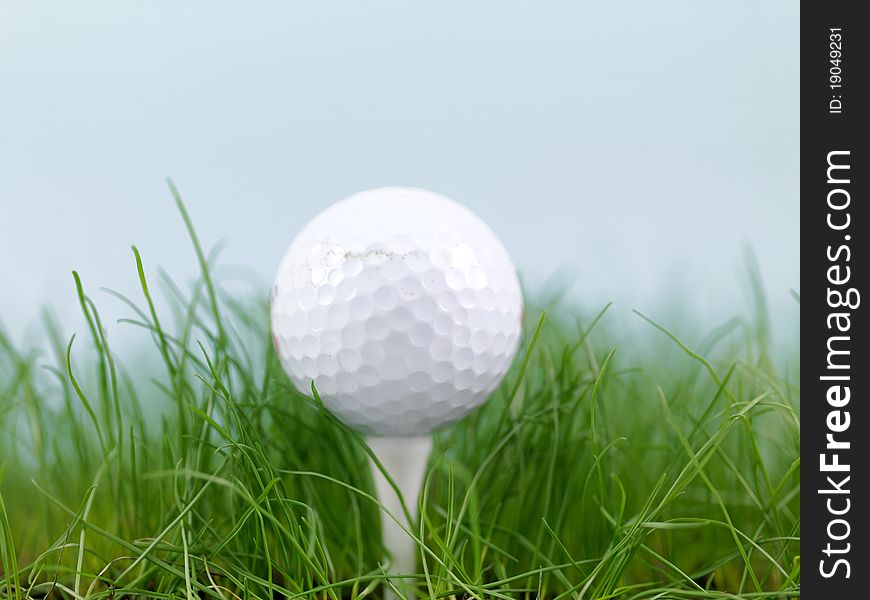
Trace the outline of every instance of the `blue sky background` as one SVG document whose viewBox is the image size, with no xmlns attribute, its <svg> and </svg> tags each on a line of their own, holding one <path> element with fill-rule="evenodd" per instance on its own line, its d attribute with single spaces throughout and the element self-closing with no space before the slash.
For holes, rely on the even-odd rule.
<svg viewBox="0 0 870 600">
<path fill-rule="evenodd" d="M 226 240 L 225 263 L 251 268 L 265 290 L 292 235 L 322 207 L 353 192 L 381 185 L 415 185 L 448 194 L 479 213 L 503 239 L 532 289 L 561 268 L 576 280 L 572 296 L 588 308 L 615 299 L 617 314 L 654 309 L 664 297 L 707 319 L 746 311 L 741 249 L 746 242 L 755 249 L 776 315 L 796 331 L 797 308 L 787 291 L 799 288 L 798 4 L 794 2 L 440 2 L 2 2 L 0 11 L 0 320 L 21 339 L 47 303 L 72 324 L 76 311 L 71 269 L 79 270 L 91 291 L 105 285 L 135 295 L 135 269 L 129 245 L 136 242 L 150 268 L 159 264 L 184 281 L 197 267 L 163 178 L 174 177 L 206 245 Z M 128 314 L 114 300 L 96 295 L 110 316 Z"/>
</svg>

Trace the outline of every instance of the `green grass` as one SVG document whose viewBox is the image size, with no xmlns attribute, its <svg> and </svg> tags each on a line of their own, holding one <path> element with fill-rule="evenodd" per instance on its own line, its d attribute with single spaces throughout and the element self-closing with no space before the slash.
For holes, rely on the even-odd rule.
<svg viewBox="0 0 870 600">
<path fill-rule="evenodd" d="M 67 338 L 57 322 L 46 318 L 47 345 L 42 351 L 18 350 L 0 333 L 0 598 L 379 598 L 384 586 L 378 518 L 364 441 L 335 420 L 315 401 L 295 391 L 281 371 L 270 343 L 266 297 L 240 300 L 211 275 L 214 259 L 203 252 L 182 207 L 201 269 L 201 278 L 185 290 L 163 274 L 152 282 L 135 248 L 131 262 L 141 278 L 141 296 L 126 300 L 131 317 L 120 325 L 101 322 L 93 294 L 75 275 L 75 287 L 88 328 Z M 799 596 L 799 400 L 797 351 L 770 351 L 762 294 L 754 315 L 705 330 L 682 322 L 678 331 L 664 329 L 677 308 L 660 317 L 631 314 L 629 326 L 605 308 L 591 315 L 557 303 L 539 302 L 548 311 L 527 307 L 526 338 L 512 371 L 488 404 L 452 428 L 438 433 L 421 500 L 419 596 L 446 597 L 606 599 L 785 598 Z M 150 351 L 122 365 L 110 335 L 120 327 L 136 327 Z"/>
</svg>

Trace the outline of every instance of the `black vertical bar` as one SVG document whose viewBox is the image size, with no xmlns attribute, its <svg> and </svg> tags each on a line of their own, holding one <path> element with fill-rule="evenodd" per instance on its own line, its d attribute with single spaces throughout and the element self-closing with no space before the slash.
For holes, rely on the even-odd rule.
<svg viewBox="0 0 870 600">
<path fill-rule="evenodd" d="M 870 345 L 864 302 L 869 302 L 867 244 L 870 228 L 866 113 L 870 108 L 866 82 L 870 69 L 867 52 L 870 23 L 857 15 L 863 3 L 827 2 L 803 3 L 801 19 L 801 280 L 802 395 L 801 410 L 801 589 L 804 599 L 868 598 L 866 581 L 869 570 L 867 517 L 870 482 L 866 466 L 870 443 L 870 358 L 862 349 Z"/>
</svg>

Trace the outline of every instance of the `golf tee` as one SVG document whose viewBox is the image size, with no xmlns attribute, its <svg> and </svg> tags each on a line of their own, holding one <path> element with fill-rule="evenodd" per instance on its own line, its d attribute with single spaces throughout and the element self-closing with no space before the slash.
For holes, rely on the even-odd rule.
<svg viewBox="0 0 870 600">
<path fill-rule="evenodd" d="M 369 437 L 366 442 L 398 487 L 402 497 L 411 514 L 412 521 L 408 522 L 402 503 L 395 490 L 377 466 L 372 463 L 372 472 L 378 499 L 383 506 L 393 517 L 381 510 L 381 526 L 384 545 L 389 554 L 388 575 L 406 575 L 416 573 L 419 550 L 415 541 L 405 530 L 416 533 L 418 529 L 417 522 L 417 506 L 425 469 L 432 446 L 431 435 L 407 437 Z M 412 580 L 404 577 L 391 580 L 394 586 L 403 592 L 404 598 L 412 598 L 411 589 Z M 384 598 L 394 599 L 395 595 L 389 587 L 384 592 Z"/>
</svg>

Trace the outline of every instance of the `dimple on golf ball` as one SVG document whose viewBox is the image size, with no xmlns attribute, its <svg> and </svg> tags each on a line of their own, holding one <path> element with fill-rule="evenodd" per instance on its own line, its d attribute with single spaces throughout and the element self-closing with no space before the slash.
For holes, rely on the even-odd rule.
<svg viewBox="0 0 870 600">
<path fill-rule="evenodd" d="M 326 407 L 347 424 L 368 434 L 384 436 L 420 435 L 459 419 L 485 401 L 504 376 L 518 349 L 524 307 L 516 271 L 508 253 L 491 229 L 470 210 L 443 195 L 416 188 L 387 187 L 360 192 L 334 204 L 312 219 L 296 236 L 280 263 L 272 292 L 271 319 L 274 344 L 286 373 L 304 394 L 314 384 Z"/>
</svg>

